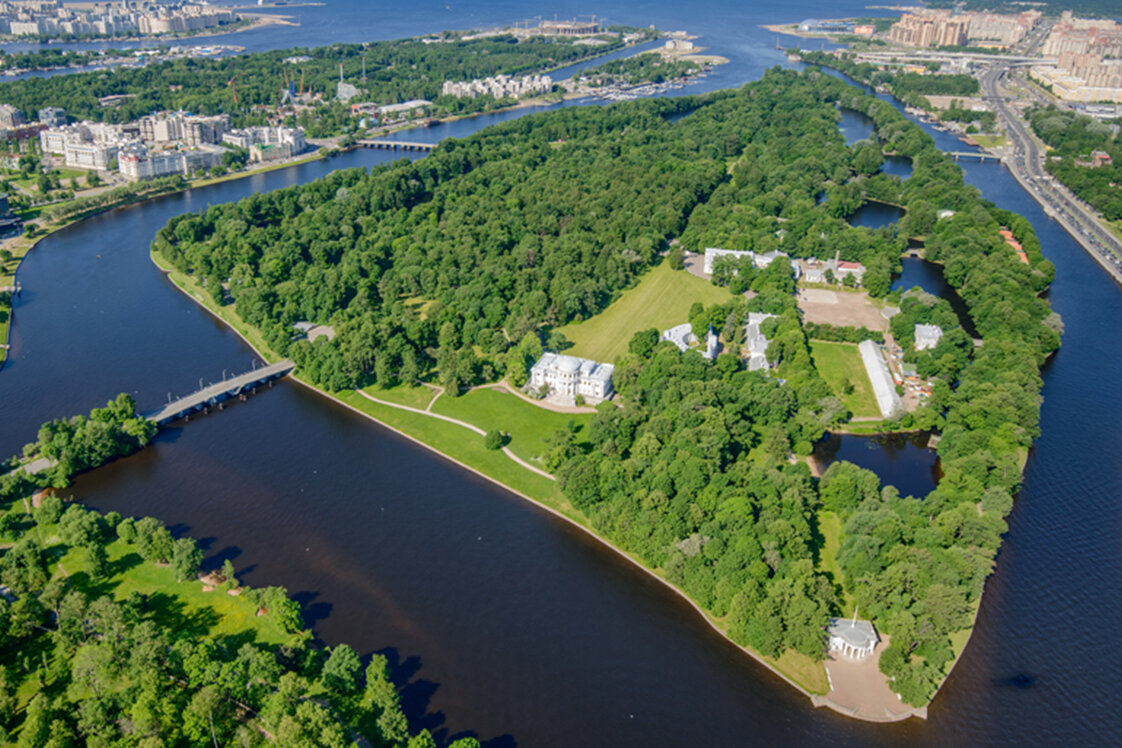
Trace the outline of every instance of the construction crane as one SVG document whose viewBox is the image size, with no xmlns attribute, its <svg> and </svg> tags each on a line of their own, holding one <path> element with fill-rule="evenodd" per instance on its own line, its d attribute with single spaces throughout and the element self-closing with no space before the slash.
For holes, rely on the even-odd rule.
<svg viewBox="0 0 1122 748">
<path fill-rule="evenodd" d="M 299 90 L 299 95 L 303 95 L 304 91 L 305 79 L 305 73 L 304 68 L 301 68 L 301 74 Z"/>
</svg>

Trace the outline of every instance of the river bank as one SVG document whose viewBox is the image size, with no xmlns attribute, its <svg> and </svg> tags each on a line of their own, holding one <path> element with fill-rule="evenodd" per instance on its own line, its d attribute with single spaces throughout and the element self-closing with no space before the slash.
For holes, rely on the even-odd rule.
<svg viewBox="0 0 1122 748">
<path fill-rule="evenodd" d="M 3 247 L 12 253 L 12 259 L 0 269 L 0 289 L 9 288 L 15 289 L 19 270 L 25 258 L 41 241 L 61 230 L 88 218 L 121 206 L 140 204 L 160 197 L 262 174 L 330 157 L 332 152 L 319 147 L 314 153 L 278 163 L 273 163 L 255 169 L 230 173 L 214 177 L 206 177 L 187 182 L 182 188 L 155 192 L 138 196 L 133 199 L 126 198 L 40 226 L 33 238 L 22 234 Z M 7 317 L 0 320 L 0 371 L 4 366 L 10 346 L 11 329 L 14 322 L 14 305 L 7 310 Z"/>
<path fill-rule="evenodd" d="M 926 707 L 914 708 L 903 705 L 906 710 L 888 718 L 880 715 L 856 712 L 829 699 L 831 685 L 822 663 L 787 651 L 776 661 L 732 641 L 723 620 L 708 613 L 665 577 L 660 570 L 647 567 L 637 557 L 618 548 L 593 528 L 585 515 L 570 504 L 554 482 L 528 472 L 520 479 L 512 478 L 508 472 L 496 467 L 496 452 L 484 449 L 482 439 L 465 441 L 459 427 L 417 410 L 379 402 L 362 393 L 350 391 L 331 393 L 294 374 L 289 377 L 305 388 L 370 420 L 458 466 L 506 490 L 576 528 L 670 590 L 701 616 L 712 630 L 809 699 L 814 706 L 828 708 L 858 720 L 878 722 L 905 720 L 912 716 L 926 718 Z M 218 307 L 195 281 L 176 270 L 151 250 L 149 258 L 177 289 L 229 328 L 267 362 L 280 360 L 257 332 L 239 318 L 231 307 Z"/>
</svg>

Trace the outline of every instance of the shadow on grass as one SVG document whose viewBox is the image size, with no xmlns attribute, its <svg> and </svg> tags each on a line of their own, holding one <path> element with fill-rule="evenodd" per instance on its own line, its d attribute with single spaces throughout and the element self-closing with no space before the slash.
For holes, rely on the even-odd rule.
<svg viewBox="0 0 1122 748">
<path fill-rule="evenodd" d="M 178 636 L 205 637 L 219 622 L 219 615 L 209 607 L 196 609 L 188 612 L 185 604 L 172 595 L 161 592 L 152 592 L 147 599 L 147 608 L 153 621 L 163 629 L 173 632 Z"/>
</svg>

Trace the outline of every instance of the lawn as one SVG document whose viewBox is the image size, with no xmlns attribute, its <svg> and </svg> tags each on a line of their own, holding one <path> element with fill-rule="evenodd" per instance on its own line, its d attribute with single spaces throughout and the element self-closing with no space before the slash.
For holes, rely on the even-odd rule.
<svg viewBox="0 0 1122 748">
<path fill-rule="evenodd" d="M 423 414 L 409 412 L 376 403 L 352 391 L 344 391 L 332 395 L 343 402 L 410 436 L 444 454 L 562 513 L 587 527 L 587 519 L 568 502 L 556 482 L 532 472 L 519 465 L 500 451 L 485 449 L 483 437 L 460 426 Z"/>
<path fill-rule="evenodd" d="M 970 137 L 982 147 L 987 148 L 997 147 L 1005 145 L 1006 141 L 1006 136 L 999 134 L 993 134 L 989 135 L 983 134 L 975 134 Z"/>
<path fill-rule="evenodd" d="M 707 306 L 732 300 L 733 296 L 726 288 L 716 286 L 684 270 L 674 271 L 665 262 L 645 273 L 638 285 L 629 289 L 603 312 L 587 320 L 558 329 L 574 345 L 564 353 L 605 362 L 613 362 L 625 352 L 634 333 L 649 328 L 657 328 L 660 332 L 673 326 L 687 322 L 688 311 L 693 303 L 700 302 Z"/>
<path fill-rule="evenodd" d="M 571 421 L 578 425 L 578 440 L 582 430 L 591 418 L 592 414 L 570 414 L 548 411 L 505 391 L 494 389 L 477 389 L 456 398 L 443 396 L 436 401 L 433 411 L 465 421 L 488 431 L 496 429 L 510 434 L 509 448 L 518 456 L 528 461 L 537 462 L 548 449 L 548 440 L 555 431 L 566 428 Z"/>
<path fill-rule="evenodd" d="M 425 386 L 411 386 L 400 385 L 390 388 L 384 389 L 375 385 L 367 386 L 363 391 L 375 398 L 397 404 L 424 410 L 437 394 L 438 390 Z"/>
<path fill-rule="evenodd" d="M 843 616 L 848 615 L 853 611 L 854 602 L 852 596 L 845 588 L 844 575 L 837 561 L 837 554 L 840 548 L 842 538 L 843 526 L 840 517 L 834 512 L 823 510 L 818 512 L 818 528 L 823 537 L 823 545 L 819 552 L 817 570 L 830 574 L 834 583 L 842 588 L 841 611 Z"/>
<path fill-rule="evenodd" d="M 880 412 L 866 371 L 856 344 L 840 343 L 812 340 L 810 344 L 815 365 L 821 375 L 855 417 L 880 417 Z M 852 392 L 845 394 L 846 382 L 852 386 Z"/>
</svg>

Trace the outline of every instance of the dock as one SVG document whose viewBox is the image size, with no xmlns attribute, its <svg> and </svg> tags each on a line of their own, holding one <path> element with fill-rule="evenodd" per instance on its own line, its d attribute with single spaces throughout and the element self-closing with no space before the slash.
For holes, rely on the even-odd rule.
<svg viewBox="0 0 1122 748">
<path fill-rule="evenodd" d="M 163 426 L 199 411 L 205 411 L 212 407 L 221 407 L 221 403 L 233 397 L 243 396 L 261 386 L 288 375 L 295 367 L 294 361 L 284 360 L 264 367 L 257 368 L 234 377 L 210 384 L 186 396 L 170 402 L 162 408 L 141 414 L 145 418 L 154 422 L 159 426 Z"/>
</svg>

